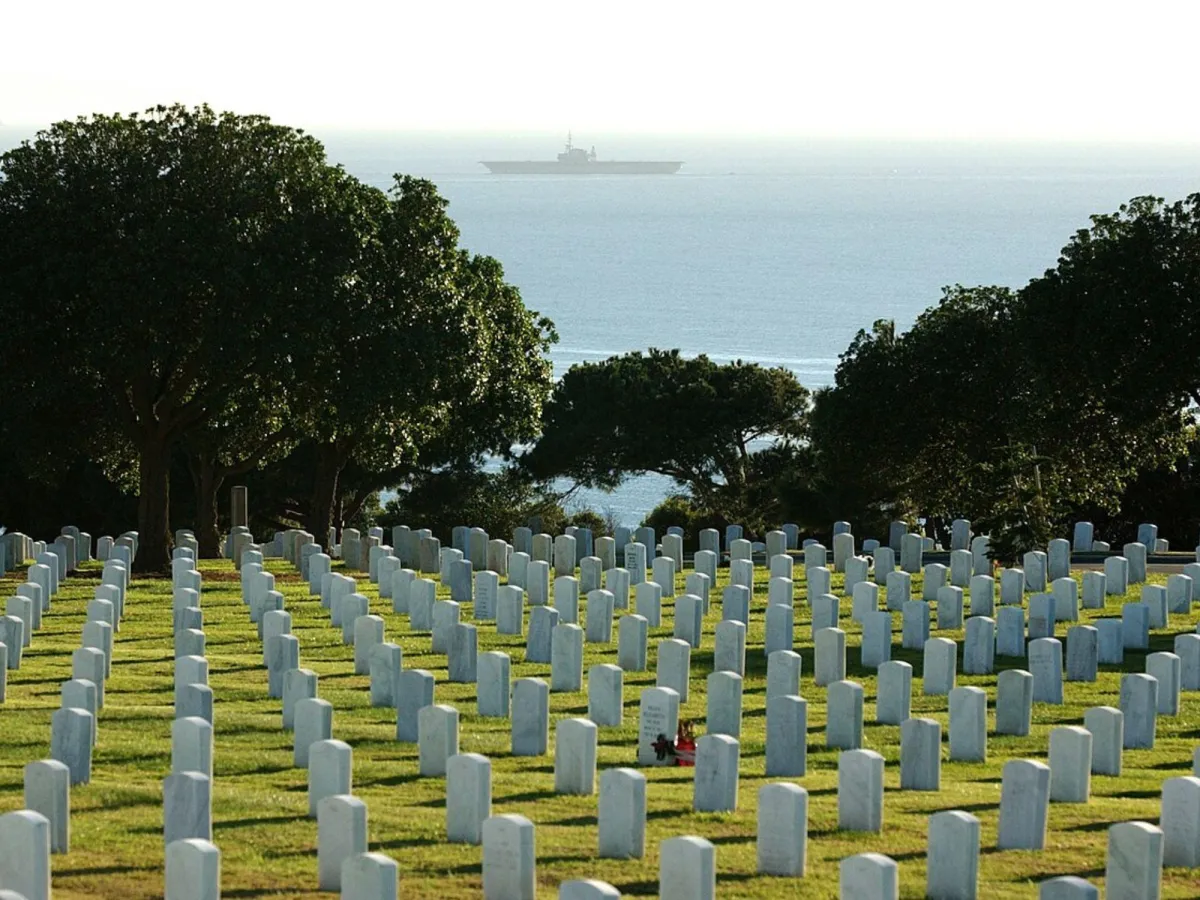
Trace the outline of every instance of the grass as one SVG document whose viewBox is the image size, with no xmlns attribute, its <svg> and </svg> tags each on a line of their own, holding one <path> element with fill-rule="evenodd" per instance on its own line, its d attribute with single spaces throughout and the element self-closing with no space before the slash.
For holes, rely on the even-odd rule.
<svg viewBox="0 0 1200 900">
<path fill-rule="evenodd" d="M 1144 652 L 1127 652 L 1124 668 L 1102 667 L 1097 683 L 1066 683 L 1064 706 L 1035 704 L 1033 731 L 1028 737 L 989 736 L 988 763 L 943 763 L 939 793 L 899 791 L 899 727 L 874 725 L 875 675 L 857 667 L 860 631 L 849 619 L 849 599 L 842 601 L 842 627 L 848 631 L 848 677 L 865 685 L 865 745 L 886 758 L 884 829 L 879 835 L 836 831 L 836 752 L 824 749 L 825 689 L 814 686 L 811 629 L 801 565 L 797 564 L 796 649 L 804 658 L 802 692 L 809 701 L 808 776 L 798 780 L 810 794 L 807 878 L 783 880 L 755 875 L 756 794 L 764 778 L 766 660 L 762 651 L 767 572 L 760 567 L 748 639 L 738 811 L 731 814 L 694 814 L 691 769 L 649 769 L 647 853 L 640 861 L 596 859 L 596 797 L 561 797 L 553 793 L 553 752 L 541 759 L 510 757 L 508 722 L 476 717 L 473 686 L 447 684 L 445 658 L 430 654 L 428 634 L 414 634 L 360 572 L 359 589 L 387 623 L 386 638 L 403 645 L 405 667 L 430 669 L 437 678 L 435 702 L 454 704 L 460 711 L 460 751 L 484 753 L 492 760 L 494 813 L 519 812 L 536 823 L 538 896 L 552 899 L 562 880 L 599 877 L 629 895 L 656 895 L 659 841 L 683 834 L 700 834 L 715 843 L 720 896 L 836 898 L 840 859 L 866 850 L 886 853 L 899 862 L 902 897 L 924 897 L 927 818 L 938 810 L 966 809 L 982 821 L 980 897 L 1034 898 L 1039 880 L 1070 873 L 1103 883 L 1108 825 L 1135 818 L 1157 823 L 1162 780 L 1191 773 L 1192 750 L 1200 741 L 1200 694 L 1184 694 L 1180 716 L 1158 719 L 1158 741 L 1153 751 L 1125 751 L 1122 777 L 1092 776 L 1092 799 L 1085 805 L 1052 804 L 1046 851 L 996 851 L 1001 767 L 1010 758 L 1046 759 L 1049 730 L 1062 724 L 1081 724 L 1085 708 L 1117 704 L 1120 672 L 1144 670 Z M 71 853 L 51 858 L 55 898 L 153 898 L 163 894 L 161 782 L 169 772 L 172 710 L 172 617 L 169 579 L 137 579 L 131 587 L 101 716 L 91 783 L 72 789 Z M 202 601 L 215 709 L 214 841 L 222 850 L 223 897 L 319 897 L 316 885 L 316 822 L 307 818 L 306 771 L 291 768 L 292 734 L 281 729 L 280 702 L 268 699 L 260 644 L 240 597 L 240 581 L 227 561 L 202 562 Z M 269 560 L 301 644 L 301 664 L 320 674 L 320 695 L 334 705 L 333 735 L 354 746 L 353 791 L 368 804 L 370 848 L 398 860 L 404 897 L 479 897 L 481 848 L 444 842 L 444 781 L 417 776 L 416 746 L 394 742 L 395 712 L 368 706 L 368 678 L 353 675 L 353 651 L 287 563 Z M 8 701 L 0 709 L 0 812 L 22 807 L 22 766 L 49 753 L 50 723 L 100 570 L 94 562 L 66 581 L 19 671 L 9 673 Z M 655 643 L 670 635 L 671 603 L 664 602 L 664 627 L 651 633 L 650 672 L 625 674 L 625 727 L 600 730 L 599 768 L 635 764 L 638 693 L 654 683 Z M 719 601 L 705 621 L 704 649 L 692 652 L 691 698 L 680 714 L 702 721 Z M 512 677 L 549 677 L 549 666 L 523 663 L 524 638 L 497 635 L 491 624 L 480 626 L 479 650 L 502 650 L 512 655 Z M 939 719 L 947 740 L 947 698 L 921 695 L 921 654 L 901 650 L 897 633 L 892 656 L 914 665 L 912 714 Z M 1163 898 L 1193 898 L 1200 894 L 1200 872 L 1169 868 L 1163 875 Z M 586 715 L 586 693 L 551 694 L 551 719 Z M 1195 628 L 1191 617 L 1178 615 L 1151 638 L 1151 651 L 1171 649 L 1174 634 Z M 1115 615 L 1141 588 L 1109 600 L 1106 610 L 1082 610 L 1083 620 Z M 617 658 L 614 644 L 586 646 L 585 667 Z M 996 677 L 959 676 L 958 683 L 984 687 L 994 705 Z M 4 596 L 10 595 L 23 575 L 13 571 L 3 581 Z M 1020 666 L 1023 661 L 997 658 L 998 667 Z M 962 642 L 963 632 L 932 632 Z M 721 569 L 714 602 L 729 573 Z"/>
</svg>

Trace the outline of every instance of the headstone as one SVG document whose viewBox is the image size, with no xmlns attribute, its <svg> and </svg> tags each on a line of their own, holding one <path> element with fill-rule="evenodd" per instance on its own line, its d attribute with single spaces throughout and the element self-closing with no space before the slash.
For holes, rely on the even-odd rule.
<svg viewBox="0 0 1200 900">
<path fill-rule="evenodd" d="M 1028 636 L 1030 640 L 1054 637 L 1055 633 L 1056 614 L 1054 597 L 1050 594 L 1044 593 L 1034 593 L 1029 600 Z"/>
<path fill-rule="evenodd" d="M 714 671 L 708 676 L 706 693 L 707 707 L 706 725 L 708 734 L 724 734 L 739 739 L 741 732 L 742 694 L 742 676 L 731 672 Z"/>
<path fill-rule="evenodd" d="M 351 746 L 342 741 L 333 739 L 315 741 L 309 748 L 308 783 L 308 814 L 310 818 L 317 818 L 320 801 L 331 796 L 352 794 L 352 766 L 353 752 Z"/>
<path fill-rule="evenodd" d="M 459 718 L 457 709 L 447 705 L 432 704 L 422 707 L 418 712 L 418 764 L 419 772 L 422 777 L 439 777 L 445 775 L 447 760 L 458 753 L 459 737 Z"/>
<path fill-rule="evenodd" d="M 799 695 L 802 665 L 802 659 L 799 654 L 785 649 L 774 653 L 768 658 L 766 694 L 768 702 L 773 696 L 788 695 Z"/>
<path fill-rule="evenodd" d="M 553 602 L 554 608 L 558 611 L 560 624 L 577 624 L 579 620 L 579 581 L 572 576 L 563 576 L 555 579 L 554 585 Z"/>
<path fill-rule="evenodd" d="M 220 850 L 208 840 L 193 838 L 176 841 L 166 846 L 165 858 L 165 896 L 175 900 L 220 900 Z"/>
<path fill-rule="evenodd" d="M 293 766 L 299 768 L 307 768 L 309 763 L 309 752 L 312 745 L 319 741 L 330 740 L 332 733 L 333 706 L 327 701 L 317 698 L 305 698 L 294 702 L 294 733 Z"/>
<path fill-rule="evenodd" d="M 661 627 L 661 605 L 662 593 L 661 588 L 657 583 L 650 581 L 644 581 L 635 587 L 635 611 L 647 620 L 651 628 Z"/>
<path fill-rule="evenodd" d="M 640 615 L 630 614 L 621 617 L 618 624 L 618 665 L 625 671 L 645 671 L 647 664 L 647 649 L 649 624 L 646 618 Z"/>
<path fill-rule="evenodd" d="M 845 632 L 837 628 L 824 628 L 814 634 L 814 681 L 817 686 L 826 686 L 845 678 L 846 669 L 845 654 Z"/>
<path fill-rule="evenodd" d="M 399 677 L 402 671 L 403 655 L 402 648 L 397 644 L 390 642 L 380 642 L 370 648 L 368 662 L 370 682 L 370 703 L 372 707 L 395 708 L 399 691 Z"/>
<path fill-rule="evenodd" d="M 535 868 L 535 827 L 526 817 L 517 814 L 494 815 L 485 821 L 482 828 L 482 869 L 483 897 L 487 900 L 535 900 L 537 883 Z"/>
<path fill-rule="evenodd" d="M 745 675 L 745 645 L 746 627 L 741 621 L 726 620 L 717 624 L 715 631 L 714 671 L 727 671 L 741 675 Z"/>
<path fill-rule="evenodd" d="M 948 695 L 955 686 L 957 673 L 957 643 L 947 638 L 931 638 L 924 644 L 923 678 L 923 692 L 926 696 L 933 695 Z"/>
<path fill-rule="evenodd" d="M 936 720 L 918 717 L 906 719 L 901 723 L 900 786 L 902 790 L 913 790 L 936 791 L 940 789 L 940 763 L 941 725 Z"/>
<path fill-rule="evenodd" d="M 71 784 L 84 784 L 90 781 L 94 724 L 92 714 L 83 709 L 68 707 L 55 710 L 51 718 L 51 758 L 66 765 L 70 773 Z"/>
<path fill-rule="evenodd" d="M 1104 665 L 1121 665 L 1124 660 L 1124 624 L 1121 619 L 1113 618 L 1101 618 L 1093 620 L 1098 632 L 1098 663 Z"/>
<path fill-rule="evenodd" d="M 508 718 L 510 709 L 510 680 L 511 662 L 508 654 L 498 651 L 478 653 L 477 662 L 477 714 L 482 717 Z"/>
<path fill-rule="evenodd" d="M 295 706 L 299 700 L 317 697 L 318 681 L 317 674 L 307 669 L 293 669 L 285 673 L 282 712 L 282 726 L 284 730 L 294 730 Z"/>
<path fill-rule="evenodd" d="M 996 719 L 996 734 L 1023 736 L 1028 734 L 1031 726 L 1034 678 L 1032 674 L 1024 670 L 1011 669 L 1000 672 L 997 680 Z"/>
<path fill-rule="evenodd" d="M 511 729 L 511 753 L 515 756 L 542 756 L 548 751 L 549 720 L 549 686 L 539 678 L 520 678 L 513 682 Z"/>
<path fill-rule="evenodd" d="M 1158 585 L 1143 585 L 1141 593 L 1141 601 L 1147 608 L 1149 629 L 1161 629 L 1167 627 L 1168 607 L 1166 587 Z"/>
<path fill-rule="evenodd" d="M 1180 688 L 1185 691 L 1200 691 L 1200 633 L 1176 635 L 1173 646 L 1175 655 L 1180 658 Z"/>
<path fill-rule="evenodd" d="M 931 602 L 936 600 L 940 589 L 947 584 L 948 568 L 942 564 L 934 563 L 925 567 L 924 574 L 922 599 Z"/>
<path fill-rule="evenodd" d="M 955 761 L 987 762 L 987 695 L 982 689 L 970 686 L 954 688 L 949 697 L 949 726 L 950 760 Z"/>
<path fill-rule="evenodd" d="M 299 642 L 297 637 L 291 634 L 280 634 L 272 637 L 266 642 L 265 649 L 267 656 L 268 682 L 268 697 L 282 700 L 285 675 L 288 671 L 299 668 Z"/>
<path fill-rule="evenodd" d="M 641 692 L 639 718 L 638 763 L 641 767 L 667 763 L 666 757 L 660 755 L 659 749 L 664 741 L 672 741 L 677 731 L 680 702 L 679 694 L 671 688 L 655 687 L 645 689 Z"/>
<path fill-rule="evenodd" d="M 1109 828 L 1105 878 L 1105 900 L 1157 900 L 1161 891 L 1162 868 L 1164 861 L 1164 832 L 1159 828 L 1141 820 L 1115 824 Z"/>
<path fill-rule="evenodd" d="M 890 661 L 877 668 L 877 683 L 876 722 L 883 724 L 899 725 L 910 716 L 912 668 L 908 663 L 901 661 Z"/>
<path fill-rule="evenodd" d="M 582 684 L 584 631 L 576 624 L 558 624 L 552 629 L 551 650 L 551 673 L 550 690 L 556 692 L 572 692 L 582 690 Z"/>
<path fill-rule="evenodd" d="M 1122 596 L 1128 592 L 1130 580 L 1130 568 L 1128 559 L 1121 556 L 1107 556 L 1104 562 L 1104 572 L 1106 579 L 1106 588 L 1108 595 Z"/>
<path fill-rule="evenodd" d="M 806 864 L 808 809 L 808 793 L 803 787 L 790 783 L 776 783 L 762 786 L 758 793 L 757 824 L 757 872 L 761 874 L 789 877 L 804 877 Z"/>
<path fill-rule="evenodd" d="M 1063 704 L 1063 673 L 1062 644 L 1055 638 L 1040 638 L 1030 642 L 1028 649 L 1029 670 L 1033 676 L 1033 701 L 1055 704 Z"/>
<path fill-rule="evenodd" d="M 1124 749 L 1152 749 L 1155 741 L 1155 729 L 1158 705 L 1159 684 L 1153 676 L 1146 674 L 1126 674 L 1121 676 L 1120 697 L 1120 709 L 1123 714 L 1124 732 Z"/>
<path fill-rule="evenodd" d="M 998 849 L 1022 849 L 1039 850 L 1044 848 L 1047 828 L 1049 798 L 1050 768 L 1044 764 L 1029 759 L 1013 759 L 1004 764 L 1002 775 Z"/>
<path fill-rule="evenodd" d="M 788 605 L 775 604 L 767 606 L 764 642 L 764 654 L 768 656 L 776 650 L 792 650 L 794 640 L 794 614 L 792 606 Z"/>
<path fill-rule="evenodd" d="M 478 647 L 476 626 L 468 623 L 459 623 L 450 630 L 447 652 L 448 662 L 448 681 L 456 683 L 474 684 L 477 678 Z"/>
<path fill-rule="evenodd" d="M 855 682 L 842 680 L 829 685 L 827 692 L 827 704 L 826 747 L 847 750 L 856 749 L 862 746 L 863 716 L 863 687 Z"/>
<path fill-rule="evenodd" d="M 1002 606 L 997 613 L 997 626 L 996 655 L 1008 657 L 1024 657 L 1026 653 L 1025 644 L 1025 633 L 1024 610 L 1018 606 Z"/>
<path fill-rule="evenodd" d="M 700 596 L 686 594 L 676 598 L 675 615 L 673 627 L 673 636 L 686 642 L 694 649 L 698 649 L 701 645 L 703 630 L 703 601 Z M 789 617 L 792 611 L 791 606 L 786 606 Z M 768 621 L 768 633 L 772 622 Z M 778 640 L 779 634 L 777 629 L 775 636 Z M 770 610 L 768 610 L 768 619 L 770 619 Z M 788 631 L 789 637 L 791 632 L 789 627 Z"/>
<path fill-rule="evenodd" d="M 1068 629 L 1067 641 L 1066 680 L 1071 681 L 1095 682 L 1096 681 L 1099 644 L 1099 631 L 1094 627 L 1083 625 Z"/>
<path fill-rule="evenodd" d="M 1149 610 L 1147 606 L 1140 602 L 1122 604 L 1123 644 L 1126 649 L 1147 649 L 1149 645 Z"/>
<path fill-rule="evenodd" d="M 187 717 L 173 720 L 171 729 L 172 741 L 171 772 L 176 773 L 188 771 L 200 772 L 211 780 L 213 776 L 213 729 L 211 723 L 199 717 Z"/>
<path fill-rule="evenodd" d="M 1092 756 L 1093 736 L 1086 728 L 1075 726 L 1060 726 L 1051 730 L 1049 741 L 1049 763 L 1051 771 L 1050 800 L 1056 802 L 1086 803 L 1090 795 L 1090 777 L 1092 769 Z"/>
<path fill-rule="evenodd" d="M 888 572 L 885 579 L 886 589 L 886 608 L 893 611 L 902 611 L 904 603 L 911 599 L 911 574 L 901 571 Z"/>
<path fill-rule="evenodd" d="M 1103 609 L 1105 605 L 1105 599 L 1107 595 L 1107 579 L 1104 572 L 1094 571 L 1085 571 L 1082 576 L 1082 606 L 1086 609 Z"/>
<path fill-rule="evenodd" d="M 324 891 L 342 891 L 342 873 L 344 864 L 358 855 L 367 853 L 367 807 L 363 801 L 351 795 L 335 795 L 324 798 L 318 806 L 317 860 L 318 864 L 318 889 Z"/>
<path fill-rule="evenodd" d="M 212 837 L 211 782 L 208 776 L 199 772 L 187 771 L 170 774 L 163 782 L 163 801 L 164 841 L 167 846 L 178 840 L 195 839 L 210 841 Z"/>
<path fill-rule="evenodd" d="M 1112 707 L 1102 706 L 1088 709 L 1084 715 L 1084 726 L 1092 736 L 1091 773 L 1096 774 L 1119 776 L 1121 772 L 1123 741 L 1123 715 L 1121 711 Z"/>
<path fill-rule="evenodd" d="M 963 672 L 967 675 L 990 675 L 994 670 L 995 639 L 996 623 L 992 618 L 980 615 L 969 618 L 966 623 L 963 657 Z"/>
<path fill-rule="evenodd" d="M 604 579 L 605 588 L 613 595 L 614 609 L 623 611 L 629 609 L 630 595 L 630 578 L 628 570 L 621 568 L 610 568 L 605 572 Z"/>
<path fill-rule="evenodd" d="M 890 659 L 891 651 L 892 616 L 890 612 L 878 611 L 867 614 L 864 619 L 861 652 L 861 664 L 868 669 L 876 668 Z"/>
<path fill-rule="evenodd" d="M 588 676 L 588 718 L 598 726 L 619 727 L 623 720 L 623 670 L 618 666 L 607 664 L 599 664 L 591 667 Z"/>
<path fill-rule="evenodd" d="M 483 824 L 491 815 L 491 764 L 487 757 L 474 753 L 461 753 L 450 757 L 447 763 L 446 780 L 446 840 L 451 843 L 461 843 L 479 846 L 482 842 Z"/>
<path fill-rule="evenodd" d="M 670 688 L 678 694 L 681 703 L 687 703 L 690 671 L 690 645 L 678 639 L 668 639 L 659 643 L 657 653 L 656 686 Z"/>
<path fill-rule="evenodd" d="M 1173 574 L 1168 576 L 1166 585 L 1167 601 L 1170 613 L 1175 614 L 1189 614 L 1191 610 L 1193 599 L 1194 583 L 1191 577 L 1185 574 Z"/>
<path fill-rule="evenodd" d="M 554 783 L 556 793 L 589 796 L 595 792 L 596 763 L 598 730 L 594 722 L 581 718 L 567 718 L 559 721 L 556 726 L 555 743 Z"/>
<path fill-rule="evenodd" d="M 766 754 L 766 776 L 771 777 L 802 777 L 806 774 L 807 762 L 807 702 L 797 695 L 777 695 L 767 699 Z"/>
<path fill-rule="evenodd" d="M 51 824 L 43 815 L 31 809 L 23 809 L 0 815 L 0 885 L 24 900 L 51 900 L 50 858 L 51 848 Z"/>
<path fill-rule="evenodd" d="M 646 817 L 646 779 L 641 773 L 629 768 L 604 769 L 600 778 L 598 817 L 599 856 L 603 858 L 640 859 L 644 856 Z"/>
<path fill-rule="evenodd" d="M 1001 570 L 1000 591 L 1000 602 L 1002 606 L 1007 605 L 1019 606 L 1022 604 L 1026 581 L 1024 571 L 1019 568 L 1009 568 Z"/>
<path fill-rule="evenodd" d="M 1137 542 L 1124 544 L 1122 555 L 1128 560 L 1128 576 L 1130 583 L 1136 584 L 1145 582 L 1147 573 L 1147 560 L 1148 550 L 1147 545 Z"/>
<path fill-rule="evenodd" d="M 552 659 L 552 640 L 554 629 L 558 627 L 559 615 L 557 610 L 544 606 L 536 606 L 531 609 L 530 614 L 525 657 L 526 662 L 550 663 Z"/>
<path fill-rule="evenodd" d="M 1157 710 L 1159 715 L 1174 716 L 1179 714 L 1181 675 L 1181 660 L 1176 654 L 1168 652 L 1158 652 L 1147 655 L 1145 662 L 1146 673 L 1158 681 L 1157 696 Z"/>
<path fill-rule="evenodd" d="M 722 620 L 737 621 L 749 625 L 750 592 L 746 587 L 738 585 L 729 585 L 724 590 L 722 596 Z"/>
<path fill-rule="evenodd" d="M 861 749 L 843 751 L 838 757 L 838 784 L 837 789 L 838 829 L 848 831 L 881 832 L 882 828 L 884 791 L 883 786 L 884 761 L 882 756 L 874 751 Z"/>
<path fill-rule="evenodd" d="M 57 854 L 69 853 L 70 846 L 70 770 L 64 763 L 52 759 L 29 762 L 24 768 L 24 808 L 42 815 L 48 821 L 50 839 L 49 852 Z M 0 845 L 0 858 L 4 848 Z"/>
<path fill-rule="evenodd" d="M 1070 573 L 1071 551 L 1071 543 L 1063 539 L 1054 539 L 1049 542 L 1047 550 L 1047 580 L 1052 581 L 1069 577 Z"/>
<path fill-rule="evenodd" d="M 498 634 L 514 635 L 522 635 L 524 631 L 524 591 L 519 587 L 510 584 L 498 588 L 496 621 Z"/>
<path fill-rule="evenodd" d="M 839 598 L 831 594 L 822 594 L 810 598 L 812 621 L 812 632 L 814 636 L 821 628 L 835 628 L 839 626 L 840 612 L 840 605 Z"/>
<path fill-rule="evenodd" d="M 1163 864 L 1167 866 L 1184 867 L 1192 869 L 1200 868 L 1200 778 L 1191 776 L 1170 778 L 1163 782 L 1159 826 L 1163 833 Z"/>
</svg>

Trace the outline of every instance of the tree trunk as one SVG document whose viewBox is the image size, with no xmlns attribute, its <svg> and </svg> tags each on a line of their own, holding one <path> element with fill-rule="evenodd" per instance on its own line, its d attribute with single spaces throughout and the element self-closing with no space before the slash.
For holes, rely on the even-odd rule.
<svg viewBox="0 0 1200 900">
<path fill-rule="evenodd" d="M 325 546 L 329 529 L 333 515 L 333 509 L 337 493 L 338 479 L 345 462 L 335 445 L 323 444 L 318 447 L 314 478 L 314 484 L 305 528 L 311 533 L 318 544 Z"/>
<path fill-rule="evenodd" d="M 218 474 L 215 463 L 210 459 L 201 456 L 196 462 L 193 478 L 196 490 L 196 506 L 197 512 L 196 535 L 199 546 L 199 556 L 204 559 L 215 559 L 220 557 L 220 542 L 218 508 L 218 493 L 224 482 L 224 476 Z"/>
<path fill-rule="evenodd" d="M 169 447 L 166 439 L 154 434 L 143 441 L 139 451 L 138 551 L 133 568 L 139 572 L 162 572 L 170 566 L 169 502 Z"/>
</svg>

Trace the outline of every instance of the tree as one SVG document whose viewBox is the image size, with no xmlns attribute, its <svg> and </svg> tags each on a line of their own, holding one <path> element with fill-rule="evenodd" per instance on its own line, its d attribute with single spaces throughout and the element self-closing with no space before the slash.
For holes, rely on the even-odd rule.
<svg viewBox="0 0 1200 900">
<path fill-rule="evenodd" d="M 339 483 L 353 461 L 356 478 L 349 504 L 351 509 L 375 492 L 441 466 L 474 464 L 485 453 L 509 454 L 512 444 L 534 437 L 552 378 L 546 351 L 556 337 L 551 323 L 525 307 L 516 288 L 504 282 L 501 264 L 489 257 L 470 254 L 457 246 L 458 232 L 432 182 L 398 176 L 391 192 L 371 202 L 370 231 L 363 242 L 355 279 L 347 281 L 325 319 L 326 338 L 301 350 L 302 368 L 311 375 L 298 387 L 296 403 L 305 410 L 316 451 L 306 524 L 319 541 L 324 539 L 345 486 Z"/>
<path fill-rule="evenodd" d="M 218 494 L 228 480 L 285 458 L 297 442 L 300 432 L 297 426 L 297 413 L 290 409 L 282 392 L 262 379 L 248 379 L 246 383 L 234 391 L 221 413 L 183 432 L 181 443 L 186 458 L 195 496 L 196 514 L 194 527 L 201 558 L 217 558 L 220 554 L 220 535 L 218 509 Z"/>
<path fill-rule="evenodd" d="M 809 393 L 788 370 L 738 362 L 720 366 L 705 356 L 687 360 L 677 351 L 651 350 L 573 366 L 556 386 L 544 415 L 543 434 L 521 460 L 536 478 L 568 477 L 585 486 L 612 489 L 630 475 L 652 472 L 668 476 L 688 490 L 697 506 L 741 522 L 747 516 L 769 516 L 773 492 L 756 490 L 763 484 L 764 451 L 773 444 L 777 453 L 804 440 Z"/>
<path fill-rule="evenodd" d="M 3 355 L 3 373 L 31 384 L 27 392 L 5 392 L 6 416 L 32 424 L 54 409 L 78 441 L 96 444 L 92 458 L 114 458 L 125 445 L 135 457 L 138 492 L 139 569 L 157 569 L 169 563 L 169 461 L 172 447 L 189 431 L 214 420 L 253 376 L 272 382 L 294 348 L 317 339 L 321 312 L 346 277 L 359 245 L 361 191 L 350 176 L 327 164 L 320 143 L 299 131 L 272 124 L 267 118 L 172 106 L 132 115 L 95 116 L 57 124 L 0 158 L 0 307 L 11 352 Z"/>
</svg>

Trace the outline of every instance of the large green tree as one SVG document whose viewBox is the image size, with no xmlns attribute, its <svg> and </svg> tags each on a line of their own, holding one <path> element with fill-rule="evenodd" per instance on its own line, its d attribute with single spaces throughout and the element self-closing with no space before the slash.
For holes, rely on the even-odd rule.
<svg viewBox="0 0 1200 900">
<path fill-rule="evenodd" d="M 536 478 L 565 477 L 585 486 L 612 489 L 629 476 L 649 472 L 668 476 L 685 488 L 698 506 L 739 521 L 748 516 L 769 516 L 774 497 L 771 479 L 779 455 L 790 451 L 804 439 L 809 394 L 789 370 L 736 362 L 721 366 L 705 356 L 685 358 L 679 351 L 651 350 L 573 366 L 557 384 L 545 413 L 543 434 L 522 460 Z"/>
<path fill-rule="evenodd" d="M 169 562 L 169 461 L 172 448 L 187 431 L 213 421 L 251 377 L 272 385 L 297 348 L 321 339 L 321 316 L 352 274 L 361 244 L 362 204 L 370 192 L 326 160 L 322 146 L 308 135 L 265 119 L 175 106 L 132 115 L 99 115 L 55 125 L 0 158 L 0 317 L 5 323 L 7 351 L 0 362 L 6 383 L 26 383 L 28 391 L 4 391 L 5 418 L 30 430 L 29 448 L 44 459 L 49 442 L 34 435 L 49 418 L 56 438 L 66 432 L 95 459 L 136 461 L 140 547 L 138 568 L 155 569 Z"/>
<path fill-rule="evenodd" d="M 1200 327 L 1200 195 L 1173 205 L 1142 197 L 1073 236 L 1055 267 L 1017 292 L 1004 288 L 952 288 L 903 335 L 885 321 L 860 334 L 841 359 L 833 387 L 818 393 L 812 417 L 813 470 L 802 484 L 809 497 L 831 497 L 830 514 L 879 525 L 891 516 L 925 515 L 938 530 L 962 514 L 1007 537 L 995 543 L 1009 555 L 1034 544 L 1078 514 L 1113 514 L 1138 473 L 1172 465 L 1185 454 L 1188 404 L 1200 399 L 1200 354 L 1193 350 Z"/>
<path fill-rule="evenodd" d="M 551 382 L 551 369 L 545 352 L 556 337 L 551 323 L 525 307 L 516 288 L 505 282 L 500 263 L 489 257 L 472 254 L 458 246 L 458 232 L 432 182 L 400 176 L 387 196 L 380 192 L 370 205 L 370 230 L 362 246 L 355 278 L 341 286 L 336 304 L 324 312 L 324 338 L 298 350 L 301 367 L 310 375 L 297 387 L 296 404 L 303 409 L 315 453 L 305 523 L 322 542 L 341 497 L 352 509 L 376 491 L 442 465 L 463 465 L 488 453 L 508 454 L 513 444 L 534 438 Z M 341 483 L 346 472 L 354 473 L 352 485 Z"/>
</svg>

